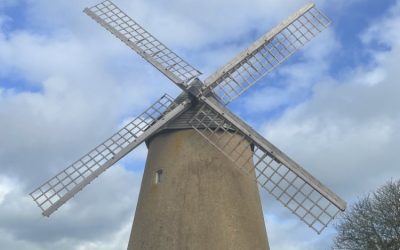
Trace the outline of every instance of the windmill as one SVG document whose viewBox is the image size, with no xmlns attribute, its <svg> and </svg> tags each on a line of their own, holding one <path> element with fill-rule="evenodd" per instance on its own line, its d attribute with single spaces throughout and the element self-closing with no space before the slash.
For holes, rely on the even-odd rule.
<svg viewBox="0 0 400 250">
<path fill-rule="evenodd" d="M 261 37 L 220 69 L 203 81 L 198 78 L 201 73 L 149 33 L 110 1 L 106 0 L 83 11 L 127 45 L 184 91 L 175 99 L 165 94 L 140 115 L 98 146 L 29 194 L 45 215 L 49 216 L 107 169 L 143 142 L 147 143 L 149 151 L 128 249 L 187 249 L 187 243 L 194 249 L 267 249 L 268 245 L 257 184 L 268 192 L 317 233 L 321 233 L 340 211 L 345 211 L 346 203 L 299 165 L 225 107 L 302 47 L 330 24 L 329 19 L 312 4 L 307 4 L 275 28 Z M 222 234 L 225 244 L 219 239 Z M 177 241 L 176 237 L 185 238 Z M 222 227 L 226 232 L 221 234 Z"/>
</svg>

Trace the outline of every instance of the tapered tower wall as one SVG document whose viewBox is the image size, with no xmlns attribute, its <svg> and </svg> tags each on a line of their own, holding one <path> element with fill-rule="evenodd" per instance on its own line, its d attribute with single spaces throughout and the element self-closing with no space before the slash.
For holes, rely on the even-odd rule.
<svg viewBox="0 0 400 250">
<path fill-rule="evenodd" d="M 128 250 L 253 250 L 262 250 L 269 249 L 266 231 L 258 189 L 255 181 L 243 173 L 227 158 L 196 132 L 191 129 L 165 131 L 156 135 L 148 144 L 148 155 L 129 243 Z M 252 154 L 250 147 L 247 154 Z"/>
</svg>

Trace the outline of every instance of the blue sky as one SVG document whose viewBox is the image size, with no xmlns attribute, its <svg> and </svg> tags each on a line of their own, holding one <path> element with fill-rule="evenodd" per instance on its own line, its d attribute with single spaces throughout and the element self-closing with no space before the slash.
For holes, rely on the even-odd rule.
<svg viewBox="0 0 400 250">
<path fill-rule="evenodd" d="M 138 114 L 166 92 L 175 97 L 180 91 L 166 78 L 82 13 L 84 7 L 95 5 L 96 1 L 0 0 L 0 165 L 0 249 L 125 249 L 136 204 L 146 153 L 144 146 L 138 148 L 73 199 L 49 219 L 42 218 L 39 210 L 27 195 L 36 186 L 62 169 L 110 135 L 124 123 Z M 400 128 L 398 65 L 400 58 L 400 1 L 344 0 L 333 1 L 317 0 L 317 6 L 331 18 L 332 25 L 297 54 L 231 104 L 232 109 L 268 139 L 301 164 L 306 169 L 350 203 L 392 178 L 398 179 L 400 174 L 396 156 L 399 150 Z M 217 1 L 194 1 L 172 0 L 167 5 L 162 1 L 114 0 L 131 16 L 171 48 L 204 73 L 203 79 L 306 2 L 285 0 Z M 318 236 L 266 194 L 262 193 L 263 207 L 271 249 L 329 249 L 334 232 L 332 228 Z"/>
<path fill-rule="evenodd" d="M 328 9 L 323 11 L 333 20 L 330 29 L 334 31 L 337 39 L 340 44 L 339 48 L 326 59 L 330 61 L 326 72 L 333 78 L 340 79 L 343 73 L 354 67 L 361 65 L 369 66 L 374 63 L 370 50 L 385 50 L 390 49 L 383 44 L 371 43 L 367 47 L 362 44 L 360 37 L 368 28 L 372 24 L 381 18 L 383 13 L 385 13 L 396 1 L 356 1 L 346 6 L 345 11 L 342 9 Z M 312 89 L 305 89 L 300 93 L 290 102 L 280 108 L 272 110 L 266 115 L 273 119 L 281 114 L 283 109 L 299 103 L 310 97 Z M 285 74 L 279 74 L 280 70 L 285 66 L 279 68 L 275 74 L 262 80 L 265 85 L 274 86 L 285 89 L 288 79 L 285 79 Z M 287 63 L 292 64 L 299 62 L 304 61 L 304 52 L 293 55 Z M 248 45 L 255 37 L 251 37 L 243 43 Z M 257 113 L 254 115 L 258 116 L 261 114 Z M 238 110 L 242 106 L 239 104 Z"/>
</svg>

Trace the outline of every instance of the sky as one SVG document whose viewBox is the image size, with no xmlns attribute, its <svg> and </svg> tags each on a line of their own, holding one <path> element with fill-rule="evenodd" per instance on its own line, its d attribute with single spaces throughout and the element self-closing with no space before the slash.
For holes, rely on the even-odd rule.
<svg viewBox="0 0 400 250">
<path fill-rule="evenodd" d="M 176 97 L 181 91 L 166 78 L 114 37 L 82 13 L 83 8 L 98 3 L 91 0 L 54 1 L 50 0 L 0 0 L 0 248 L 5 250 L 38 249 L 111 250 L 126 249 L 137 199 L 147 151 L 146 146 L 140 146 L 77 195 L 49 218 L 43 217 L 28 193 L 115 132 L 125 122 L 138 114 L 165 93 Z M 398 83 L 400 56 L 400 0 L 317 0 L 315 4 L 333 20 L 331 26 L 298 53 L 228 106 L 237 114 L 350 204 L 391 179 L 400 179 L 400 171 L 397 156 L 400 151 L 400 87 Z M 203 73 L 201 80 L 205 78 L 254 41 L 307 2 L 283 0 L 214 1 L 172 0 L 168 1 L 114 0 L 118 5 L 154 35 Z M 335 232 L 332 226 L 318 236 L 266 193 L 262 191 L 262 203 L 271 249 L 295 250 L 300 249 L 330 249 Z"/>
</svg>

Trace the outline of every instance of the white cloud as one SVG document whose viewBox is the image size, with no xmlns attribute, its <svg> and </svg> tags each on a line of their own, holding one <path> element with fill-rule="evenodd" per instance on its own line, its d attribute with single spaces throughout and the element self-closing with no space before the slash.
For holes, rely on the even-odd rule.
<svg viewBox="0 0 400 250">
<path fill-rule="evenodd" d="M 114 167 L 64 206 L 49 219 L 41 218 L 39 210 L 27 195 L 35 186 L 60 170 L 114 132 L 122 121 L 139 113 L 164 92 L 176 94 L 180 91 L 165 78 L 82 13 L 82 8 L 94 3 L 90 1 L 27 1 L 23 15 L 29 22 L 24 29 L 0 34 L 0 82 L 12 76 L 41 89 L 36 93 L 19 86 L 0 87 L 0 247 L 8 249 L 125 249 L 140 184 L 140 172 L 130 172 L 125 169 L 141 169 L 144 163 L 145 146 L 141 147 L 119 165 Z M 398 62 L 398 46 L 393 43 L 391 36 L 380 36 L 393 47 L 390 53 L 376 53 L 379 65 L 368 69 L 361 67 L 344 79 L 349 84 L 341 86 L 335 82 L 314 87 L 326 72 L 327 64 L 324 60 L 339 46 L 334 39 L 334 33 L 325 32 L 307 51 L 305 59 L 280 70 L 290 84 L 286 91 L 275 90 L 274 99 L 265 110 L 277 108 L 304 89 L 313 87 L 315 97 L 308 103 L 288 112 L 278 121 L 268 124 L 265 134 L 305 165 L 312 172 L 334 187 L 347 184 L 347 179 L 338 178 L 337 173 L 349 173 L 369 164 L 379 165 L 384 158 L 386 164 L 392 160 L 389 155 L 397 150 L 398 129 L 396 117 L 398 104 L 393 86 L 396 78 L 394 62 Z M 243 1 L 138 1 L 121 1 L 117 3 L 159 38 L 205 72 L 210 72 L 221 65 L 251 41 L 249 34 L 261 34 L 306 2 L 278 1 L 255 1 L 251 4 Z M 272 206 L 271 213 L 277 214 L 268 226 L 272 248 L 285 249 L 317 249 L 329 237 L 324 235 L 315 242 L 301 242 L 304 228 L 296 221 L 286 219 L 286 213 Z M 341 156 L 340 165 L 331 166 L 328 179 L 317 166 L 335 162 L 337 155 Z M 369 42 L 379 30 L 372 28 L 364 39 Z M 281 236 L 295 230 L 299 236 L 291 240 Z M 348 151 L 357 148 L 357 157 L 349 162 Z M 0 25 L 13 20 L 3 12 Z M 396 29 L 391 17 L 385 27 L 392 30 Z M 348 197 L 352 196 L 341 187 L 337 189 Z M 334 5 L 343 7 L 347 1 L 340 1 Z M 354 164 L 360 168 L 351 170 L 345 168 Z M 0 5 L 17 2 L 2 0 Z M 380 180 L 367 180 L 375 186 Z M 328 1 L 320 0 L 318 4 L 329 5 Z M 371 81 L 366 85 L 355 83 L 366 82 L 365 78 Z M 363 189 L 363 184 L 357 184 L 359 190 Z M 381 179 L 387 178 L 386 174 L 382 173 Z M 311 67 L 314 71 L 305 75 Z M 309 237 L 316 238 L 312 232 Z"/>
<path fill-rule="evenodd" d="M 0 205 L 2 204 L 7 195 L 11 192 L 14 187 L 14 185 L 12 181 L 5 177 L 0 176 Z"/>
<path fill-rule="evenodd" d="M 382 17 L 382 19 L 375 23 L 371 25 L 367 31 L 363 34 L 362 39 L 364 43 L 376 42 L 380 44 L 385 44 L 391 46 L 400 46 L 400 36 L 399 32 L 397 32 L 400 28 L 400 19 L 399 15 L 400 9 L 400 2 L 396 1 L 395 5 L 391 9 L 386 15 Z"/>
<path fill-rule="evenodd" d="M 396 34 L 400 24 L 398 4 L 391 10 L 391 14 L 371 27 L 363 37 L 364 44 L 374 60 L 372 63 L 348 71 L 346 75 L 336 79 L 330 79 L 314 86 L 311 98 L 305 102 L 289 109 L 275 121 L 266 121 L 263 131 L 267 138 L 281 148 L 302 165 L 311 173 L 349 202 L 353 202 L 359 197 L 381 185 L 387 180 L 400 177 L 399 167 L 397 163 L 397 155 L 400 149 L 400 112 L 398 108 L 400 104 L 398 96 L 400 89 L 398 82 L 400 76 L 397 65 L 400 60 L 400 38 Z M 329 231 L 316 238 L 304 231 L 299 233 L 303 239 L 285 237 L 296 231 L 298 226 L 290 224 L 291 219 L 283 227 L 281 222 L 291 216 L 279 206 L 269 205 L 269 197 L 264 199 L 264 208 L 271 213 L 278 217 L 275 224 L 273 218 L 270 227 L 275 226 L 279 233 L 271 232 L 271 246 L 279 246 L 283 249 L 325 249 L 329 247 L 330 238 L 335 235 Z M 390 48 L 384 50 L 376 49 L 375 43 L 385 44 Z M 317 244 L 311 239 L 324 239 Z M 394 35 L 387 36 L 382 33 Z"/>
<path fill-rule="evenodd" d="M 96 239 L 92 241 L 79 241 L 72 239 L 63 239 L 57 242 L 49 244 L 44 243 L 42 244 L 34 244 L 30 241 L 25 240 L 17 239 L 11 234 L 5 230 L 0 230 L 0 241 L 2 249 L 23 250 L 29 249 L 32 250 L 54 249 L 65 250 L 117 250 L 126 249 L 130 231 L 131 227 L 130 223 L 122 226 L 116 230 L 107 235 L 102 236 L 101 239 Z"/>
<path fill-rule="evenodd" d="M 40 215 L 40 209 L 34 204 L 21 185 L 17 186 L 8 194 L 0 205 L 0 211 L 1 229 L 6 229 L 9 237 L 22 244 L 31 244 L 41 249 L 54 249 L 55 245 L 59 249 L 93 249 L 101 243 L 113 249 L 120 249 L 120 238 L 125 238 L 123 242 L 127 242 L 126 227 L 130 226 L 138 194 L 141 178 L 141 173 L 132 173 L 117 165 L 112 168 L 102 175 L 101 179 L 86 187 L 85 191 L 80 194 L 61 208 L 49 218 Z"/>
<path fill-rule="evenodd" d="M 297 62 L 289 63 L 285 62 L 268 76 L 254 87 L 257 91 L 250 91 L 245 98 L 235 100 L 243 106 L 248 107 L 244 110 L 242 109 L 238 111 L 253 114 L 260 114 L 295 104 L 302 101 L 308 97 L 310 88 L 315 85 L 319 84 L 325 78 L 324 76 L 328 74 L 330 58 L 340 47 L 340 43 L 336 40 L 335 35 L 331 30 L 326 30 L 314 39 L 301 50 L 302 54 L 298 52 L 297 56 L 300 57 Z"/>
<path fill-rule="evenodd" d="M 118 250 L 127 248 L 127 244 L 130 234 L 131 227 L 131 223 L 128 223 L 124 226 L 111 237 L 106 237 L 112 239 L 102 240 L 97 240 L 83 243 L 75 248 L 77 250 Z"/>
</svg>

